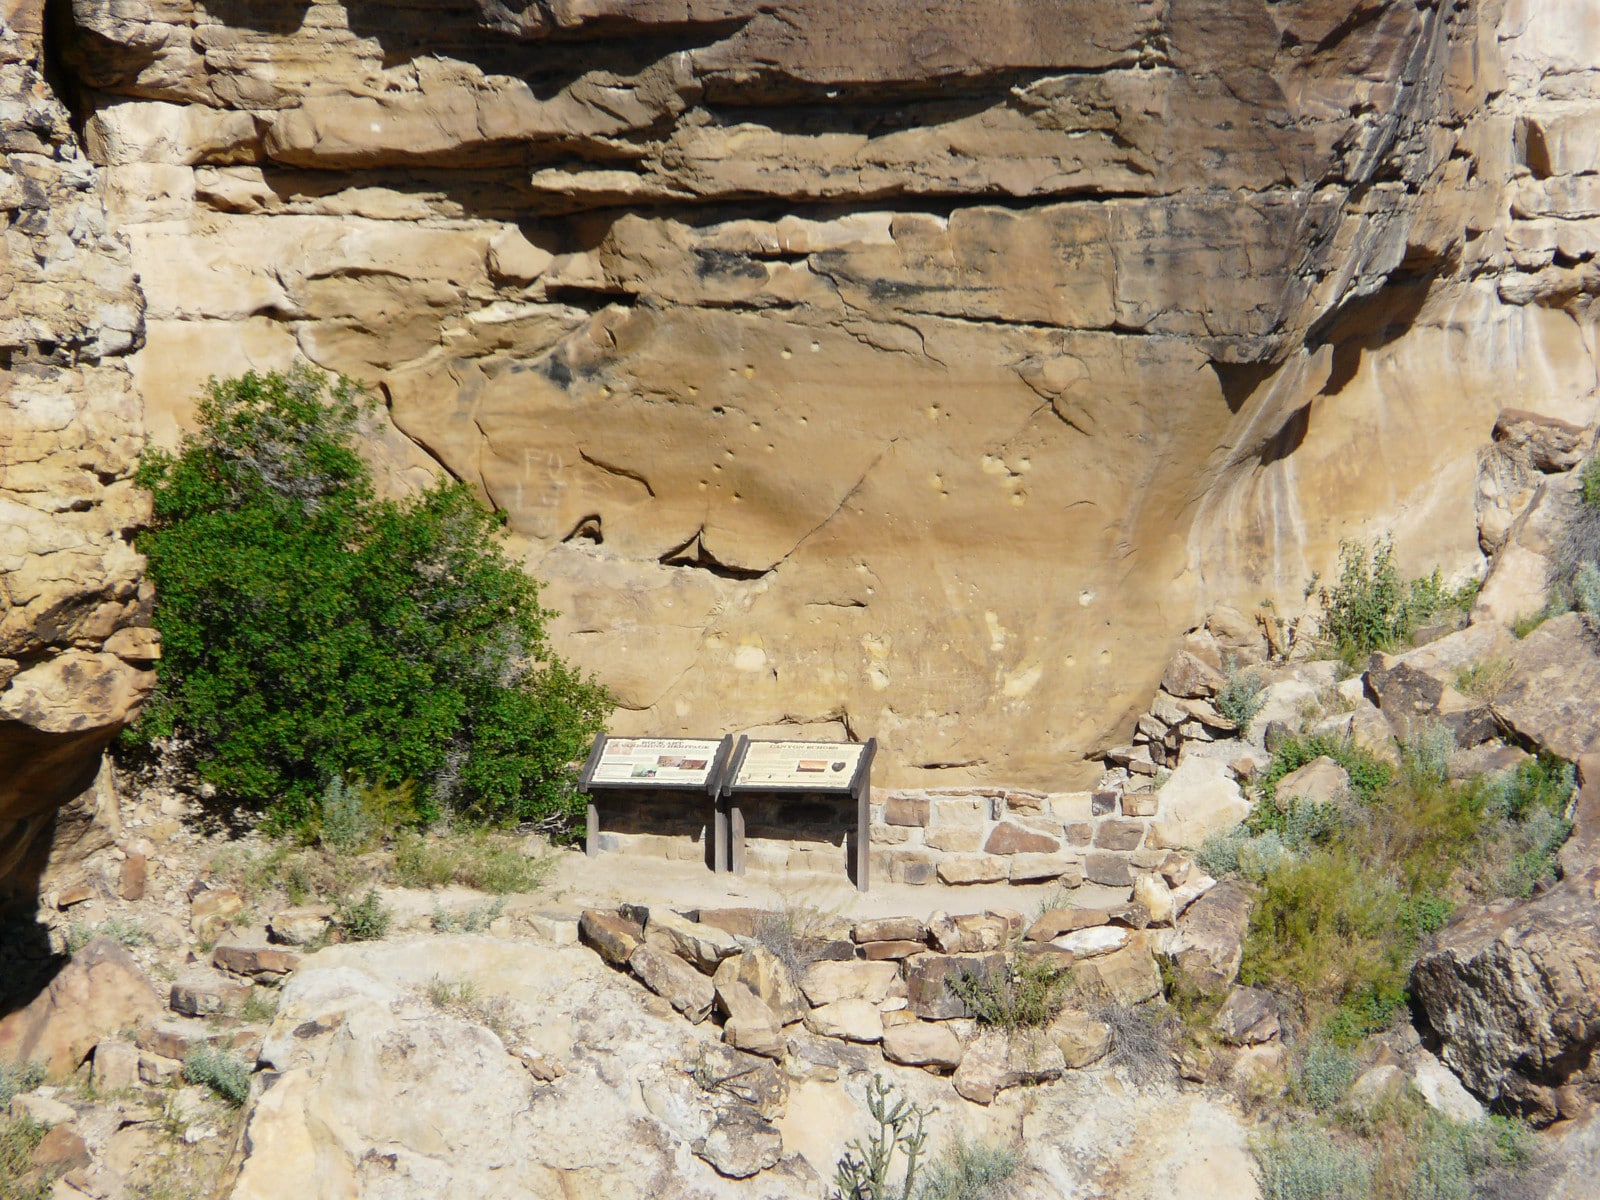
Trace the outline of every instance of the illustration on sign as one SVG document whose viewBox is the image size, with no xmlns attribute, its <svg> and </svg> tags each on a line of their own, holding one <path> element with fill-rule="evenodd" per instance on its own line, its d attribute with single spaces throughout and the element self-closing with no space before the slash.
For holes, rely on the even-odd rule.
<svg viewBox="0 0 1600 1200">
<path fill-rule="evenodd" d="M 706 786 L 721 742 L 714 739 L 637 739 L 607 738 L 589 779 L 589 784 L 651 786 Z"/>
<path fill-rule="evenodd" d="M 852 786 L 865 746 L 851 743 L 750 741 L 732 784 L 738 788 L 789 788 L 823 790 L 849 790 Z"/>
</svg>

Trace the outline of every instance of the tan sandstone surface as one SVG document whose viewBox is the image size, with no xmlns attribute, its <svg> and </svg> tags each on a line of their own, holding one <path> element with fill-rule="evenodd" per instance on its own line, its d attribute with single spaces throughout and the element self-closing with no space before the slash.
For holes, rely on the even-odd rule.
<svg viewBox="0 0 1600 1200">
<path fill-rule="evenodd" d="M 1092 755 L 1124 742 L 1180 631 L 1216 602 L 1296 604 L 1306 575 L 1332 565 L 1339 538 L 1393 529 L 1405 563 L 1463 577 L 1483 564 L 1469 507 L 1486 433 L 1507 406 L 1590 424 L 1595 414 L 1596 28 L 1582 0 L 1375 1 L 1359 13 L 1335 0 L 952 4 L 704 3 L 270 0 L 247 5 L 73 0 L 60 6 L 53 50 L 91 162 L 66 173 L 104 199 L 111 241 L 65 275 L 127 301 L 96 308 L 97 366 L 124 402 L 66 420 L 120 456 L 80 485 L 114 495 L 142 425 L 171 445 L 205 376 L 306 359 L 373 384 L 393 421 L 374 453 L 412 483 L 444 468 L 501 508 L 560 619 L 560 644 L 616 692 L 618 730 L 697 733 L 772 726 L 881 739 L 884 782 L 1080 786 Z M 53 575 L 126 603 L 137 564 L 94 557 Z M 98 502 L 50 515 L 50 533 L 95 522 L 94 545 L 119 544 Z M 110 729 L 133 693 L 110 688 L 94 729 Z M 106 615 L 62 644 L 97 655 Z"/>
<path fill-rule="evenodd" d="M 97 171 L 76 147 L 65 106 L 51 93 L 40 72 L 43 3 L 7 0 L 0 4 L 0 890 L 28 883 L 44 869 L 54 828 L 58 850 L 77 853 L 101 798 L 95 784 L 101 749 L 120 729 L 154 683 L 148 668 L 158 649 L 148 624 L 150 595 L 130 536 L 148 510 L 130 477 L 144 439 L 141 408 L 126 361 L 143 339 L 143 304 L 126 242 L 107 219 L 97 190 Z"/>
</svg>

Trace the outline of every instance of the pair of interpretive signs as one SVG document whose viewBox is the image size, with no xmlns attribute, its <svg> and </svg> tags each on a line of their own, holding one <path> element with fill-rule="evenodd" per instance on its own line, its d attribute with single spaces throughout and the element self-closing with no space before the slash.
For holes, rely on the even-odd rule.
<svg viewBox="0 0 1600 1200">
<path fill-rule="evenodd" d="M 744 873 L 744 802 L 765 793 L 815 793 L 847 796 L 857 801 L 857 831 L 852 856 L 856 884 L 863 892 L 868 886 L 868 841 L 871 766 L 876 750 L 875 738 L 863 743 L 769 740 L 727 736 L 720 739 L 621 738 L 602 734 L 597 738 L 581 774 L 578 789 L 586 794 L 611 789 L 699 791 L 713 801 L 714 869 Z M 589 803 L 588 854 L 598 850 L 598 805 Z"/>
</svg>

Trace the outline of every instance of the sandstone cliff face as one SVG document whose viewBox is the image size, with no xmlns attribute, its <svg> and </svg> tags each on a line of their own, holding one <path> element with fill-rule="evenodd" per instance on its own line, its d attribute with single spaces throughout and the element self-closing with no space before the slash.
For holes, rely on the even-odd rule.
<svg viewBox="0 0 1600 1200">
<path fill-rule="evenodd" d="M 93 789 L 102 747 L 118 732 L 154 682 L 147 668 L 155 653 L 140 565 L 128 538 L 146 512 L 129 477 L 143 440 L 140 406 L 125 359 L 142 341 L 142 303 L 127 245 L 108 224 L 96 189 L 97 171 L 78 150 L 64 109 L 41 75 L 42 0 L 3 0 L 0 20 L 0 888 L 21 884 L 40 870 L 54 824 L 78 827 L 105 799 Z M 75 810 L 58 820 L 57 808 L 76 800 Z"/>
<path fill-rule="evenodd" d="M 1481 563 L 1472 513 L 1477 453 L 1502 405 L 1592 421 L 1595 396 L 1596 32 L 1583 0 L 1370 0 L 990 0 L 911 5 L 884 0 L 538 0 L 345 0 L 62 0 L 57 45 L 112 222 L 126 235 L 146 299 L 146 342 L 130 361 L 155 437 L 173 441 L 204 375 L 308 359 L 375 384 L 397 427 L 380 455 L 417 478 L 440 468 L 473 482 L 508 518 L 562 618 L 562 643 L 616 691 L 622 731 L 699 732 L 767 725 L 878 736 L 889 781 L 1072 784 L 1071 764 L 1112 744 L 1201 604 L 1293 596 L 1345 536 L 1392 527 L 1411 561 L 1463 572 Z"/>
</svg>

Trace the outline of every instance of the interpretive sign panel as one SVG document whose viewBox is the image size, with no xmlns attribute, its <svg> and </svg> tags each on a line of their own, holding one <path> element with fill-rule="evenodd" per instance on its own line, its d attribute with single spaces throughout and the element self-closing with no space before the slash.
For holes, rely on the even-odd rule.
<svg viewBox="0 0 1600 1200">
<path fill-rule="evenodd" d="M 665 739 L 604 737 L 599 741 L 579 787 L 686 788 L 708 790 L 719 764 L 719 752 L 724 746 L 724 739 Z"/>
<path fill-rule="evenodd" d="M 850 792 L 854 789 L 866 745 L 850 743 L 752 740 L 743 743 L 729 787 L 738 790 L 797 790 L 819 792 Z"/>
</svg>

